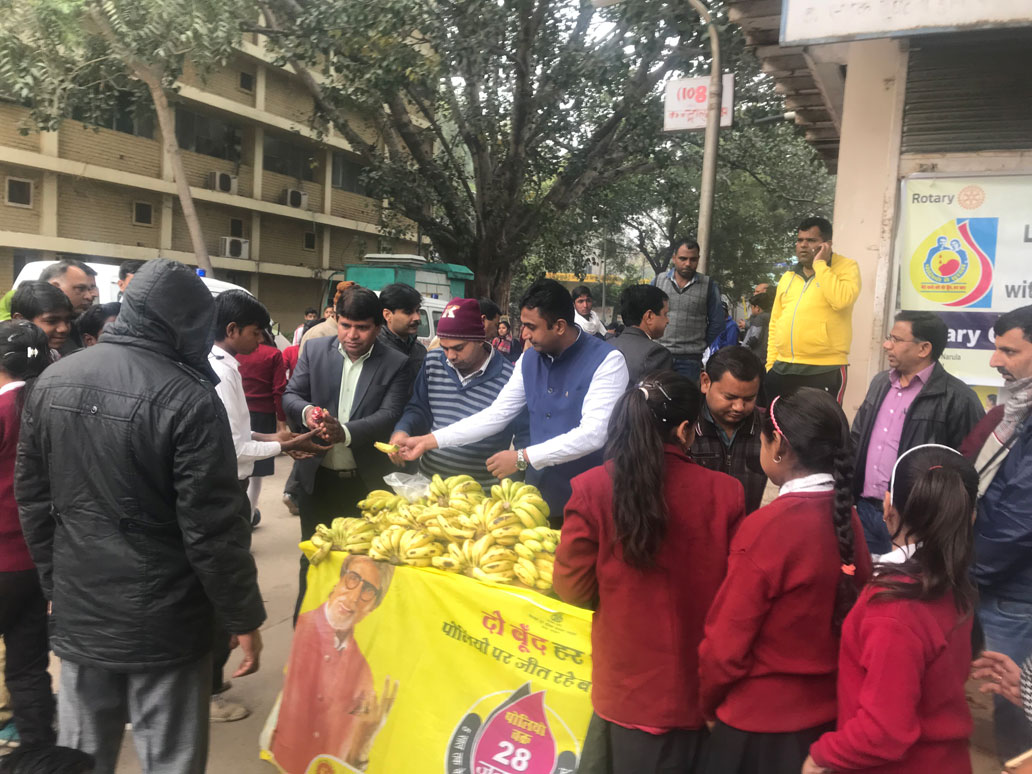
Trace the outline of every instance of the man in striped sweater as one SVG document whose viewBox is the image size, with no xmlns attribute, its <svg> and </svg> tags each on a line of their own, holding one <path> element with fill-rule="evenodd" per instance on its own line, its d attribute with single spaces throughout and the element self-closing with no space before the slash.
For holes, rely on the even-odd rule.
<svg viewBox="0 0 1032 774">
<path fill-rule="evenodd" d="M 513 364 L 493 350 L 487 339 L 480 304 L 474 299 L 453 299 L 446 307 L 437 327 L 440 346 L 428 352 L 415 382 L 412 396 L 391 438 L 392 445 L 411 436 L 422 436 L 452 424 L 490 406 L 512 373 Z M 419 461 L 420 472 L 429 477 L 436 473 L 444 477 L 460 474 L 470 474 L 487 489 L 499 480 L 486 469 L 486 460 L 497 452 L 509 449 L 515 437 L 516 448 L 522 448 L 529 443 L 529 418 L 525 408 L 516 419 L 498 433 L 470 445 L 428 451 Z M 399 455 L 392 455 L 396 464 L 404 464 Z"/>
</svg>

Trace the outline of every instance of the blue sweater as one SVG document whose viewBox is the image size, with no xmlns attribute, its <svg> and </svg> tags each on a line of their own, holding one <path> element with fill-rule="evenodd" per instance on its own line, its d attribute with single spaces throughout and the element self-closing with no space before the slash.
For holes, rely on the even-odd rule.
<svg viewBox="0 0 1032 774">
<path fill-rule="evenodd" d="M 494 352 L 483 374 L 462 385 L 458 373 L 448 363 L 443 350 L 436 349 L 428 352 L 414 384 L 413 394 L 395 428 L 412 436 L 423 435 L 441 429 L 490 406 L 512 373 L 513 365 L 498 352 Z M 471 475 L 487 488 L 499 481 L 486 470 L 486 459 L 498 452 L 509 449 L 515 436 L 518 449 L 529 445 L 528 417 L 525 411 L 502 432 L 471 445 L 429 451 L 420 460 L 420 472 L 429 477 L 436 473 L 444 477 L 461 474 Z"/>
<path fill-rule="evenodd" d="M 526 351 L 520 362 L 529 411 L 531 443 L 538 444 L 568 432 L 580 424 L 583 401 L 598 368 L 614 348 L 610 343 L 583 333 L 575 343 L 554 359 L 540 354 L 532 349 Z M 572 461 L 538 470 L 533 468 L 528 469 L 526 481 L 539 488 L 551 511 L 551 519 L 560 523 L 565 506 L 571 495 L 571 482 L 574 477 L 602 463 L 604 451 L 600 449 Z"/>
</svg>

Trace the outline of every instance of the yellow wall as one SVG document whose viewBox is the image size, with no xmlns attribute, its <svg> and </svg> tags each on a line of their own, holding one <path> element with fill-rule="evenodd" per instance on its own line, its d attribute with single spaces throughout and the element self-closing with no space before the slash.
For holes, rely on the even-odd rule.
<svg viewBox="0 0 1032 774">
<path fill-rule="evenodd" d="M 251 216 L 249 212 L 204 202 L 195 201 L 195 205 L 208 251 L 211 256 L 219 254 L 221 238 L 231 235 L 230 220 L 236 218 L 243 220 L 243 239 L 250 239 L 251 227 Z M 177 198 L 173 207 L 172 240 L 172 250 L 193 252 L 189 231 Z"/>
<path fill-rule="evenodd" d="M 308 211 L 315 212 L 322 212 L 324 196 L 322 183 L 318 182 L 320 178 L 320 172 L 317 168 L 315 177 L 318 178 L 316 182 L 302 180 L 275 172 L 263 171 L 262 198 L 266 202 L 281 203 L 282 190 L 290 188 L 300 189 L 308 193 Z"/>
<path fill-rule="evenodd" d="M 268 215 L 263 215 L 262 220 L 261 249 L 261 260 L 293 265 L 316 267 L 321 266 L 321 234 L 316 224 Z M 316 231 L 316 249 L 312 251 L 303 249 L 304 232 Z"/>
<path fill-rule="evenodd" d="M 267 307 L 273 320 L 279 323 L 283 335 L 290 339 L 294 330 L 303 320 L 304 309 L 309 306 L 320 307 L 326 283 L 321 280 L 265 275 L 260 275 L 256 289 L 252 284 L 251 288 L 259 300 Z"/>
<path fill-rule="evenodd" d="M 195 86 L 213 94 L 253 107 L 255 103 L 253 92 L 246 92 L 239 87 L 239 75 L 242 70 L 255 74 L 256 65 L 240 58 L 234 58 L 224 67 L 215 69 L 201 76 L 188 64 L 180 79 L 184 84 Z"/>
<path fill-rule="evenodd" d="M 332 210 L 330 214 L 363 222 L 375 224 L 379 222 L 380 201 L 346 191 L 334 188 L 331 203 Z"/>
<path fill-rule="evenodd" d="M 267 67 L 265 105 L 265 109 L 274 114 L 306 125 L 311 119 L 313 111 L 313 103 L 311 99 L 297 81 L 282 71 Z"/>
<path fill-rule="evenodd" d="M 63 176 L 58 180 L 58 237 L 124 244 L 153 248 L 159 247 L 160 236 L 161 196 L 152 192 L 138 190 Z M 151 203 L 153 210 L 153 225 L 147 226 L 132 224 L 132 204 L 135 200 Z"/>
<path fill-rule="evenodd" d="M 238 195 L 249 197 L 253 196 L 253 169 L 250 165 L 244 164 L 237 165 L 236 163 L 218 158 L 188 151 L 182 151 L 183 161 L 190 186 L 207 187 L 208 174 L 212 171 L 227 172 L 238 176 Z"/>
<path fill-rule="evenodd" d="M 29 110 L 21 106 L 8 103 L 0 103 L 0 145 L 26 150 L 38 152 L 40 147 L 39 134 L 33 129 L 29 131 L 27 135 L 22 135 L 18 129 L 32 127 L 29 118 Z"/>
<path fill-rule="evenodd" d="M 42 174 L 34 170 L 0 163 L 0 183 L 3 187 L 0 191 L 0 230 L 8 230 L 32 233 L 38 233 L 40 225 Z M 33 181 L 32 204 L 31 208 L 16 206 L 10 206 L 6 204 L 6 179 L 9 176 Z"/>
<path fill-rule="evenodd" d="M 148 139 L 109 129 L 95 128 L 75 120 L 67 120 L 62 123 L 59 133 L 59 154 L 61 158 L 80 161 L 152 177 L 160 177 L 162 152 L 159 132 L 155 128 L 155 139 Z"/>
</svg>

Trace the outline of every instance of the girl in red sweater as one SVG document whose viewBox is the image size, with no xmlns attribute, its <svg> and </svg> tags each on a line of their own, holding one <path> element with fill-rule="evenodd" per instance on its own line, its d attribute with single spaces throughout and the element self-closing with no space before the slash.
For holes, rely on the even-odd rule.
<svg viewBox="0 0 1032 774">
<path fill-rule="evenodd" d="M 870 577 L 871 563 L 860 522 L 852 506 L 851 484 L 853 463 L 848 424 L 839 404 L 828 393 L 814 388 L 803 388 L 773 401 L 761 430 L 761 464 L 771 481 L 782 488 L 777 499 L 745 519 L 732 542 L 728 573 L 706 620 L 705 638 L 700 647 L 701 707 L 708 719 L 716 718 L 703 771 L 709 774 L 799 774 L 810 745 L 825 731 L 833 730 L 836 713 L 835 690 L 840 627 L 857 594 Z"/>
<path fill-rule="evenodd" d="M 732 533 L 745 515 L 744 491 L 738 480 L 693 464 L 688 453 L 701 404 L 700 390 L 690 381 L 671 371 L 651 374 L 618 401 L 609 426 L 608 462 L 574 478 L 554 570 L 554 586 L 561 599 L 596 610 L 592 626 L 593 672 L 592 699 L 594 710 L 578 772 L 582 774 L 652 774 L 693 771 L 706 729 L 698 704 L 697 652 L 706 613 L 724 576 Z"/>
<path fill-rule="evenodd" d="M 979 481 L 973 466 L 954 450 L 934 444 L 912 448 L 897 460 L 885 506 L 885 519 L 897 550 L 881 557 L 874 579 L 844 622 L 838 675 L 838 729 L 824 735 L 812 746 L 803 773 L 864 772 L 868 774 L 971 774 L 968 740 L 973 726 L 964 691 L 971 658 L 971 633 L 976 593 L 968 573 L 973 559 L 972 531 Z"/>
<path fill-rule="evenodd" d="M 48 336 L 33 323 L 23 320 L 0 321 L 0 632 L 6 644 L 5 681 L 10 694 L 15 726 L 24 746 L 50 746 L 56 742 L 53 730 L 54 704 L 48 668 L 47 608 L 38 574 L 23 537 L 14 494 L 14 474 L 25 382 L 38 376 L 49 362 Z"/>
</svg>

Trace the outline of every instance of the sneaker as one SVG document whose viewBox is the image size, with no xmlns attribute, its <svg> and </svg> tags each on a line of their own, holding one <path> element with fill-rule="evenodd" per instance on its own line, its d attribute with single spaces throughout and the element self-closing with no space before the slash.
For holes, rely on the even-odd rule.
<svg viewBox="0 0 1032 774">
<path fill-rule="evenodd" d="M 20 737 L 13 721 L 10 721 L 0 729 L 0 749 L 13 749 L 20 746 Z"/>
<path fill-rule="evenodd" d="M 261 519 L 261 513 L 259 509 L 255 509 L 252 514 L 251 525 L 253 529 L 257 527 L 260 523 Z"/>
<path fill-rule="evenodd" d="M 226 699 L 221 693 L 211 696 L 210 713 L 210 722 L 233 722 L 247 718 L 250 714 L 250 710 L 243 705 Z"/>
<path fill-rule="evenodd" d="M 299 507 L 295 498 L 289 493 L 284 492 L 282 500 L 291 515 L 296 516 L 300 515 Z"/>
</svg>

